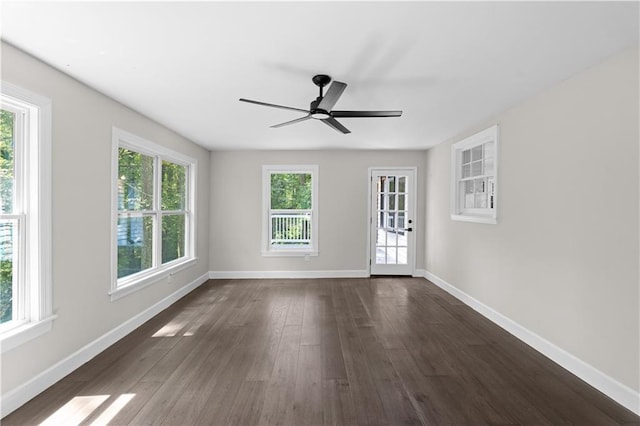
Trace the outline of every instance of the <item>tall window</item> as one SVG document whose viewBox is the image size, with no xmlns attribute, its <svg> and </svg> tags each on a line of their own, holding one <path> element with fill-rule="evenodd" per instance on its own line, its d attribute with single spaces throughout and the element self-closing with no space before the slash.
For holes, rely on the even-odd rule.
<svg viewBox="0 0 640 426">
<path fill-rule="evenodd" d="M 115 232 L 115 281 L 112 290 L 128 289 L 152 282 L 166 275 L 178 267 L 182 267 L 194 260 L 193 245 L 193 193 L 192 184 L 195 161 L 131 134 L 114 128 L 114 145 L 116 152 L 115 196 L 117 207 L 117 222 Z"/>
<path fill-rule="evenodd" d="M 263 255 L 317 255 L 317 182 L 318 166 L 263 166 L 263 201 L 265 221 L 263 243 Z"/>
<path fill-rule="evenodd" d="M 496 191 L 498 126 L 492 127 L 452 145 L 452 197 L 451 204 L 453 220 L 457 220 L 484 223 L 496 223 L 496 209 L 497 195 Z"/>
<path fill-rule="evenodd" d="M 3 81 L 0 93 L 0 338 L 4 352 L 50 329 L 52 317 L 51 278 L 50 172 L 51 150 L 51 104 L 50 100 Z"/>
</svg>

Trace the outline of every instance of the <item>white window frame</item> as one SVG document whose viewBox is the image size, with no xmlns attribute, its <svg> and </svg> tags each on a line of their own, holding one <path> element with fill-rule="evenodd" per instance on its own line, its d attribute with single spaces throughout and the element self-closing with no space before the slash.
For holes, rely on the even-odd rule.
<svg viewBox="0 0 640 426">
<path fill-rule="evenodd" d="M 263 195 L 262 199 L 263 221 L 262 256 L 318 256 L 318 191 L 319 169 L 318 165 L 263 165 L 262 174 L 262 179 Z M 271 175 L 275 173 L 290 173 L 311 174 L 312 189 L 311 228 L 311 245 L 307 247 L 285 248 L 271 245 Z"/>
<path fill-rule="evenodd" d="M 157 282 L 195 264 L 197 260 L 196 251 L 196 228 L 195 204 L 197 165 L 197 160 L 177 152 L 114 126 L 112 132 L 112 187 L 111 258 L 111 288 L 109 293 L 112 301 L 116 300 Z M 117 238 L 117 226 L 119 214 L 118 207 L 118 170 L 119 148 L 124 148 L 154 158 L 154 208 L 144 213 L 155 216 L 154 239 L 154 262 L 152 267 L 118 279 L 117 262 L 118 247 Z M 163 160 L 184 166 L 187 170 L 187 199 L 185 223 L 185 256 L 162 265 L 161 249 L 162 243 L 162 233 L 161 220 L 163 213 L 172 213 L 161 210 L 160 204 L 161 165 Z"/>
<path fill-rule="evenodd" d="M 52 251 L 51 200 L 51 154 L 52 132 L 52 103 L 50 99 L 10 83 L 2 81 L 0 91 L 0 103 L 2 108 L 16 113 L 16 137 L 15 176 L 16 180 L 16 205 L 13 213 L 8 215 L 2 214 L 2 218 L 15 219 L 21 228 L 18 232 L 20 242 L 16 260 L 18 271 L 17 291 L 20 295 L 14 306 L 17 318 L 0 325 L 0 353 L 4 353 L 51 330 L 53 320 L 57 317 L 53 313 L 53 288 L 51 262 Z"/>
<path fill-rule="evenodd" d="M 452 145 L 451 150 L 451 220 L 489 224 L 497 224 L 497 213 L 498 195 L 497 188 L 498 176 L 499 128 L 497 124 L 489 128 L 477 133 L 458 142 Z M 460 182 L 463 181 L 462 174 L 462 152 L 487 143 L 494 143 L 494 166 L 493 173 L 484 173 L 483 176 L 490 175 L 493 177 L 493 187 L 487 189 L 493 197 L 493 207 L 482 208 L 464 209 L 461 205 Z"/>
</svg>

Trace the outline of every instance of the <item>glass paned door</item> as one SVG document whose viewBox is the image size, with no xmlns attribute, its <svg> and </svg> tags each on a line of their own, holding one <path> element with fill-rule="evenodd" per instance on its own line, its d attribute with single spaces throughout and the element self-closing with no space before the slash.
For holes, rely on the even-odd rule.
<svg viewBox="0 0 640 426">
<path fill-rule="evenodd" d="M 373 169 L 371 173 L 371 245 L 370 249 L 371 269 L 371 275 L 412 275 L 414 271 L 414 253 L 415 245 L 414 232 L 415 224 L 414 220 L 415 188 L 415 169 Z"/>
</svg>

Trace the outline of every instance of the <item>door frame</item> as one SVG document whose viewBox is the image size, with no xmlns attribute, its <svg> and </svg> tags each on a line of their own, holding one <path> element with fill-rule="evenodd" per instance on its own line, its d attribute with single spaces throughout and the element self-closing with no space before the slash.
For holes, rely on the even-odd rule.
<svg viewBox="0 0 640 426">
<path fill-rule="evenodd" d="M 373 167 L 368 167 L 368 181 L 367 214 L 368 218 L 367 225 L 367 240 L 368 268 L 369 276 L 371 276 L 372 265 L 375 254 L 372 249 L 372 240 L 373 216 L 372 212 L 373 204 L 373 172 L 404 172 L 408 171 L 413 173 L 413 184 L 408 193 L 410 200 L 408 214 L 412 221 L 411 227 L 414 229 L 409 233 L 408 246 L 408 255 L 407 262 L 408 262 L 411 276 L 415 276 L 416 270 L 416 233 L 417 223 L 416 219 L 417 207 L 417 167 L 413 166 L 403 166 L 393 167 L 389 166 Z"/>
</svg>

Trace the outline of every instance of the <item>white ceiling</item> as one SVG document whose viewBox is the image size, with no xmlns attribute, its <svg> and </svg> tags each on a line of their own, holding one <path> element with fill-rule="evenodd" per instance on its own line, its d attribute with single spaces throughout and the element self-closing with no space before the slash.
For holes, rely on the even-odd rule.
<svg viewBox="0 0 640 426">
<path fill-rule="evenodd" d="M 209 149 L 424 149 L 473 127 L 508 107 L 624 49 L 639 45 L 638 2 L 271 2 L 49 2 L 39 3 L 2 1 L 1 38 Z M 345 118 L 340 121 L 353 132 L 345 136 L 314 120 L 276 129 L 268 126 L 297 118 L 303 114 L 238 102 L 241 97 L 306 109 L 319 93 L 310 77 L 323 72 L 349 85 L 334 108 L 339 109 L 403 109 L 402 118 Z"/>
</svg>

